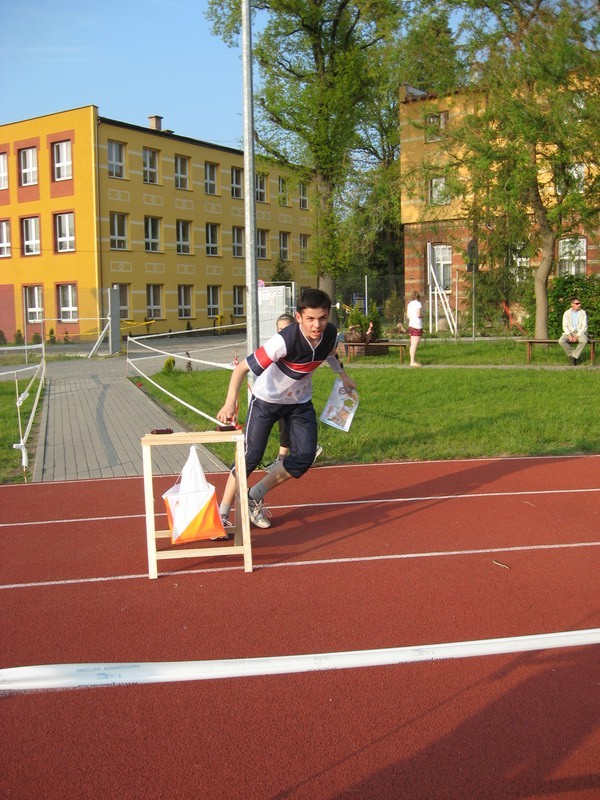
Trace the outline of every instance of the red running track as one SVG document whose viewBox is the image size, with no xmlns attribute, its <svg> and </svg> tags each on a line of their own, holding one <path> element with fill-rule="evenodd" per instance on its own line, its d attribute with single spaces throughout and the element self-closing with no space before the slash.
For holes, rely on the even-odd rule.
<svg viewBox="0 0 600 800">
<path fill-rule="evenodd" d="M 159 562 L 160 570 L 175 570 L 151 582 L 147 577 L 143 488 L 138 478 L 0 487 L 2 641 L 0 666 L 231 659 L 362 650 L 600 628 L 600 457 L 475 460 L 316 468 L 270 494 L 274 527 L 253 532 L 254 573 L 246 574 L 238 557 Z M 526 653 L 274 676 L 10 693 L 2 695 L 0 798 L 63 800 L 200 798 L 205 800 L 500 800 L 504 798 L 600 798 L 600 662 L 598 645 Z M 156 479 L 156 497 L 173 480 Z M 225 475 L 211 477 L 221 490 Z"/>
</svg>

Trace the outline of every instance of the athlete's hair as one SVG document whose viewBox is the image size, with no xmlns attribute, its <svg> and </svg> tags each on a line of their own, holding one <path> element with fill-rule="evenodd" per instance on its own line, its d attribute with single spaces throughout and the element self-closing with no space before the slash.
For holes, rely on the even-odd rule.
<svg viewBox="0 0 600 800">
<path fill-rule="evenodd" d="M 291 314 L 286 312 L 281 314 L 276 321 L 276 327 L 277 331 L 279 331 L 282 323 L 286 323 L 282 326 L 285 327 L 289 324 L 295 322 L 295 317 Z"/>
<path fill-rule="evenodd" d="M 331 308 L 331 299 L 327 293 L 319 289 L 311 288 L 306 288 L 301 293 L 297 302 L 297 309 L 298 313 L 302 313 L 302 311 L 308 308 L 323 308 L 330 312 Z"/>
</svg>

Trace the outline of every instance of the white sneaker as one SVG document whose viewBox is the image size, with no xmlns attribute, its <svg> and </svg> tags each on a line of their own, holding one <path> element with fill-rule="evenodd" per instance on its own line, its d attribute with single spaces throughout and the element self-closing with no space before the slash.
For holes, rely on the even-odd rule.
<svg viewBox="0 0 600 800">
<path fill-rule="evenodd" d="M 249 495 L 248 499 L 249 513 L 251 522 L 257 527 L 264 529 L 271 527 L 271 523 L 268 517 L 270 514 L 264 505 L 264 500 L 255 501 Z"/>
<path fill-rule="evenodd" d="M 211 537 L 209 541 L 222 541 L 229 540 L 230 534 L 225 531 L 223 535 L 215 537 Z M 234 527 L 232 522 L 225 516 L 221 516 L 221 522 L 224 528 L 230 528 Z"/>
</svg>

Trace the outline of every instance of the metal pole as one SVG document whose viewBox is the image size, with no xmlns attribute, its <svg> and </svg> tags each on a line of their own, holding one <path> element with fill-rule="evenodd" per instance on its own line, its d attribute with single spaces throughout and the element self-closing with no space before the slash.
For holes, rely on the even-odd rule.
<svg viewBox="0 0 600 800">
<path fill-rule="evenodd" d="M 244 154 L 245 231 L 246 251 L 245 255 L 247 298 L 247 353 L 252 352 L 258 348 L 259 339 L 258 320 L 258 290 L 256 242 L 255 177 L 254 148 L 253 88 L 252 79 L 252 57 L 250 0 L 242 0 L 242 42 L 243 88 Z"/>
</svg>

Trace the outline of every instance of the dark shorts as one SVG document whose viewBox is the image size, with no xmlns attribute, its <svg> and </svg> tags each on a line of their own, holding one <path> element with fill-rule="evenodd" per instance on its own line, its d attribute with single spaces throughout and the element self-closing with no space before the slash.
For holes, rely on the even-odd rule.
<svg viewBox="0 0 600 800">
<path fill-rule="evenodd" d="M 408 328 L 408 332 L 410 336 L 420 337 L 423 333 L 423 329 L 417 329 L 409 326 Z"/>
<path fill-rule="evenodd" d="M 255 469 L 262 460 L 272 427 L 280 420 L 284 420 L 289 438 L 290 453 L 283 461 L 284 469 L 295 478 L 301 477 L 313 463 L 317 447 L 317 423 L 316 414 L 311 401 L 295 405 L 268 403 L 252 396 L 244 429 L 245 437 L 246 470 L 248 475 Z"/>
</svg>

